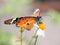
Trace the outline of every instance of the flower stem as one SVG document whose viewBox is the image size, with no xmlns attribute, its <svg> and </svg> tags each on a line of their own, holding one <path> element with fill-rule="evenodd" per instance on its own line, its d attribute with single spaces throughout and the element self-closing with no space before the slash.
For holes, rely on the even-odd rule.
<svg viewBox="0 0 60 45">
<path fill-rule="evenodd" d="M 38 29 L 36 30 L 34 35 L 35 39 L 34 45 L 36 45 L 36 44 L 38 37 L 37 35 L 36 37 L 36 34 L 38 30 L 40 28 L 36 28 Z"/>
<path fill-rule="evenodd" d="M 36 41 L 35 39 L 34 45 L 36 45 L 36 44 L 38 37 L 37 35 L 36 37 Z"/>
<path fill-rule="evenodd" d="M 31 39 L 29 43 L 27 44 L 30 45 L 31 45 L 31 43 L 34 37 L 35 39 L 36 35 L 36 34 L 39 28 L 38 27 Z"/>
<path fill-rule="evenodd" d="M 21 45 L 22 45 L 22 32 L 21 34 Z"/>
<path fill-rule="evenodd" d="M 34 36 L 36 36 L 36 34 L 39 28 L 37 28 L 37 30 L 35 32 Z"/>
<path fill-rule="evenodd" d="M 21 45 L 22 45 L 22 38 L 23 34 L 23 30 L 22 27 L 20 31 L 21 35 Z"/>
<path fill-rule="evenodd" d="M 29 41 L 28 45 L 31 45 L 32 39 L 34 38 L 31 38 L 30 43 Z"/>
</svg>

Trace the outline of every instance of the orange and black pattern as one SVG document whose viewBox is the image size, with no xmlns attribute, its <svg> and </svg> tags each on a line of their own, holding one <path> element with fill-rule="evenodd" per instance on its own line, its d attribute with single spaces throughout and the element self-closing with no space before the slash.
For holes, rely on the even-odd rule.
<svg viewBox="0 0 60 45">
<path fill-rule="evenodd" d="M 36 23 L 41 19 L 41 16 L 39 16 L 40 12 L 38 8 L 33 14 L 33 16 L 29 16 L 17 18 L 13 19 L 9 19 L 3 22 L 6 24 L 16 24 L 17 27 L 24 28 L 28 30 L 30 30 L 34 25 Z"/>
</svg>

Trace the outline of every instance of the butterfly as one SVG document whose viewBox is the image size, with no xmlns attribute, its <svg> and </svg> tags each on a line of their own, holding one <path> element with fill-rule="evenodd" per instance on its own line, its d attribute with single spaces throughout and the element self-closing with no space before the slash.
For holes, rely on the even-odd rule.
<svg viewBox="0 0 60 45">
<path fill-rule="evenodd" d="M 41 10 L 37 9 L 33 12 L 32 16 L 29 16 L 21 17 L 13 19 L 14 18 L 6 20 L 3 22 L 6 24 L 16 24 L 17 27 L 24 28 L 28 30 L 30 30 L 34 25 L 36 23 L 41 19 L 41 16 L 38 15 L 40 15 L 40 11 Z"/>
</svg>

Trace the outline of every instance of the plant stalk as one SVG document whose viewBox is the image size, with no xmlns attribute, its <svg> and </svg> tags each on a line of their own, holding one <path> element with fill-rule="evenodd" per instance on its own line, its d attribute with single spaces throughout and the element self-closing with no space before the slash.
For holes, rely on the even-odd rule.
<svg viewBox="0 0 60 45">
<path fill-rule="evenodd" d="M 21 28 L 20 32 L 21 34 L 21 45 L 22 45 L 22 38 L 24 30 Z"/>
<path fill-rule="evenodd" d="M 29 45 L 31 45 L 31 43 L 33 39 L 34 36 L 36 36 L 36 34 L 39 28 L 37 28 L 35 32 L 30 41 L 28 44 Z"/>
<path fill-rule="evenodd" d="M 37 35 L 36 37 L 36 41 L 35 39 L 34 45 L 36 45 L 38 37 Z"/>
</svg>

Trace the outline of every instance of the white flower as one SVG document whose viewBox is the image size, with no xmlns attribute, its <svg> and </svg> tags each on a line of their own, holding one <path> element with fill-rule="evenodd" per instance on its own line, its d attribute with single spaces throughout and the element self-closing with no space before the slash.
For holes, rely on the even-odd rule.
<svg viewBox="0 0 60 45">
<path fill-rule="evenodd" d="M 33 25 L 38 28 L 39 28 L 36 34 L 36 35 L 40 36 L 45 37 L 45 30 L 40 29 L 38 25 L 36 24 Z"/>
<path fill-rule="evenodd" d="M 40 36 L 45 37 L 45 31 L 40 29 L 39 28 L 36 35 Z"/>
<path fill-rule="evenodd" d="M 38 28 L 40 27 L 36 24 L 33 25 Z"/>
</svg>

